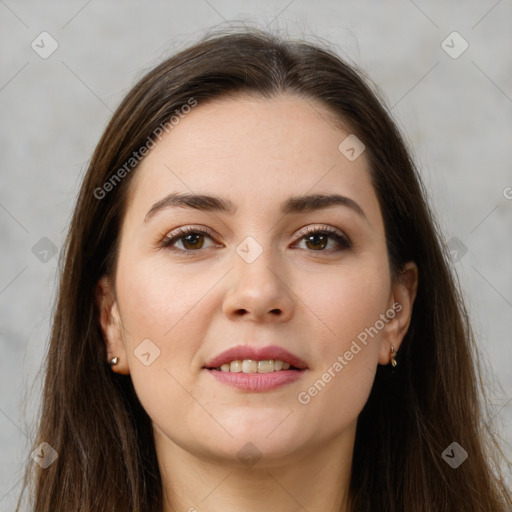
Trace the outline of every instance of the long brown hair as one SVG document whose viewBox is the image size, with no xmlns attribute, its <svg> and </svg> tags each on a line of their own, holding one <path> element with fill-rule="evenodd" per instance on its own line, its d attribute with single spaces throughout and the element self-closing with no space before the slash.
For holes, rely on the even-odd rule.
<svg viewBox="0 0 512 512">
<path fill-rule="evenodd" d="M 33 487 L 34 509 L 38 512 L 78 511 L 145 512 L 162 510 L 162 488 L 150 420 L 137 398 L 130 377 L 113 373 L 107 363 L 106 349 L 99 325 L 94 286 L 103 275 L 114 276 L 120 229 L 129 184 L 137 166 L 125 167 L 133 155 L 192 98 L 200 104 L 211 99 L 245 92 L 269 98 L 284 92 L 321 102 L 365 144 L 372 180 L 383 215 L 391 270 L 394 277 L 407 261 L 415 261 L 419 270 L 419 284 L 410 326 L 397 357 L 398 365 L 393 375 L 380 365 L 369 398 L 358 419 L 350 488 L 353 512 L 455 512 L 506 512 L 512 508 L 512 497 L 501 476 L 499 443 L 486 417 L 485 391 L 468 317 L 436 223 L 426 202 L 424 188 L 402 137 L 372 85 L 361 72 L 321 45 L 289 40 L 253 28 L 211 34 L 155 67 L 134 86 L 115 112 L 94 153 L 80 191 L 63 252 L 59 288 L 46 364 L 39 430 L 34 446 L 46 441 L 58 452 L 58 459 L 45 470 L 32 462 L 27 469 L 24 488 Z M 456 470 L 443 460 L 442 454 L 455 440 L 469 455 Z"/>
</svg>

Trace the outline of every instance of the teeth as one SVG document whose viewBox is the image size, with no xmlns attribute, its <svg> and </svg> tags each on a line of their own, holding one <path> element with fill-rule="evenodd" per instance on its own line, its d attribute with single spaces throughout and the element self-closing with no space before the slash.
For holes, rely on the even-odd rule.
<svg viewBox="0 0 512 512">
<path fill-rule="evenodd" d="M 242 360 L 234 360 L 229 363 L 225 363 L 220 366 L 220 371 L 237 373 L 241 372 L 246 373 L 270 373 L 275 371 L 286 370 L 290 369 L 290 364 L 279 360 L 260 360 L 260 361 L 248 359 Z"/>
<path fill-rule="evenodd" d="M 261 360 L 263 361 L 258 361 L 257 366 L 258 373 L 269 373 L 274 371 L 274 368 L 275 364 L 273 360 Z"/>
<path fill-rule="evenodd" d="M 248 359 L 242 361 L 242 372 L 245 373 L 256 373 L 258 370 L 258 365 L 257 361 Z"/>
<path fill-rule="evenodd" d="M 230 368 L 230 372 L 242 372 L 242 361 L 238 360 L 234 360 L 236 361 L 232 361 L 229 366 Z"/>
</svg>

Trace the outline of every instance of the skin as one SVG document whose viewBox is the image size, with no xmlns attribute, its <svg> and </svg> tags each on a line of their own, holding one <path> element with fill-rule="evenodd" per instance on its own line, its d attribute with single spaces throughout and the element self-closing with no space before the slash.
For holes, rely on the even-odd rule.
<svg viewBox="0 0 512 512">
<path fill-rule="evenodd" d="M 327 512 L 348 511 L 348 490 L 357 419 L 369 396 L 378 364 L 389 364 L 392 345 L 397 352 L 409 325 L 417 284 L 416 264 L 409 262 L 399 282 L 391 279 L 382 217 L 364 153 L 351 162 L 337 148 L 349 133 L 329 122 L 330 113 L 320 104 L 286 94 L 273 99 L 239 96 L 197 105 L 142 161 L 130 186 L 130 198 L 123 223 L 115 284 L 105 276 L 97 285 L 101 324 L 109 357 L 120 357 L 113 371 L 131 375 L 139 399 L 152 420 L 165 497 L 164 511 L 258 511 L 265 510 Z M 206 360 L 237 344 L 281 345 L 306 361 L 309 369 L 294 383 L 266 392 L 245 392 L 219 382 L 203 369 Z M 379 331 L 307 405 L 296 398 L 326 372 L 351 346 L 356 337 L 396 303 L 402 307 Z M 185 208 L 166 208 L 143 222 L 151 206 L 173 191 L 225 196 L 239 208 L 236 215 Z M 338 205 L 321 210 L 284 215 L 279 212 L 280 203 L 292 195 L 337 192 L 358 202 L 367 218 L 350 208 Z M 202 237 L 188 244 L 182 239 L 174 242 L 175 252 L 158 244 L 179 226 L 210 227 L 216 238 Z M 332 237 L 308 242 L 303 227 L 332 226 L 348 236 L 354 246 L 343 249 Z M 161 354 L 148 366 L 142 364 L 133 351 L 146 338 L 159 348 Z M 248 235 L 255 239 L 264 252 L 249 264 L 235 250 Z M 236 454 L 250 441 L 261 458 L 252 465 L 241 462 Z M 181 255 L 178 250 L 196 251 L 192 256 Z"/>
</svg>

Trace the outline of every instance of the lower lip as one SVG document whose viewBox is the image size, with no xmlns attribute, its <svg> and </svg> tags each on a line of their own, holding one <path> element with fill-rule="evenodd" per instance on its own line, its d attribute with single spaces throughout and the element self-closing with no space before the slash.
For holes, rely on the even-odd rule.
<svg viewBox="0 0 512 512">
<path fill-rule="evenodd" d="M 272 390 L 296 381 L 301 378 L 306 370 L 283 370 L 265 373 L 224 372 L 219 370 L 205 369 L 220 382 L 245 391 L 256 392 L 260 392 Z"/>
</svg>

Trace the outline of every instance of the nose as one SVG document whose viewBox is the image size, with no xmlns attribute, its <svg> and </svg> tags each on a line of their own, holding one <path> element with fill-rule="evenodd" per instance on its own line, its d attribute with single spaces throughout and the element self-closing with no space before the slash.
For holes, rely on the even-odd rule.
<svg viewBox="0 0 512 512">
<path fill-rule="evenodd" d="M 223 304 L 223 313 L 234 320 L 242 318 L 259 322 L 276 321 L 280 322 L 289 320 L 293 316 L 294 310 L 294 299 L 295 295 L 292 290 L 291 283 L 283 266 L 276 263 L 269 249 L 265 249 L 258 258 L 249 263 L 237 254 L 234 254 L 234 269 L 230 274 L 227 292 Z"/>
</svg>

